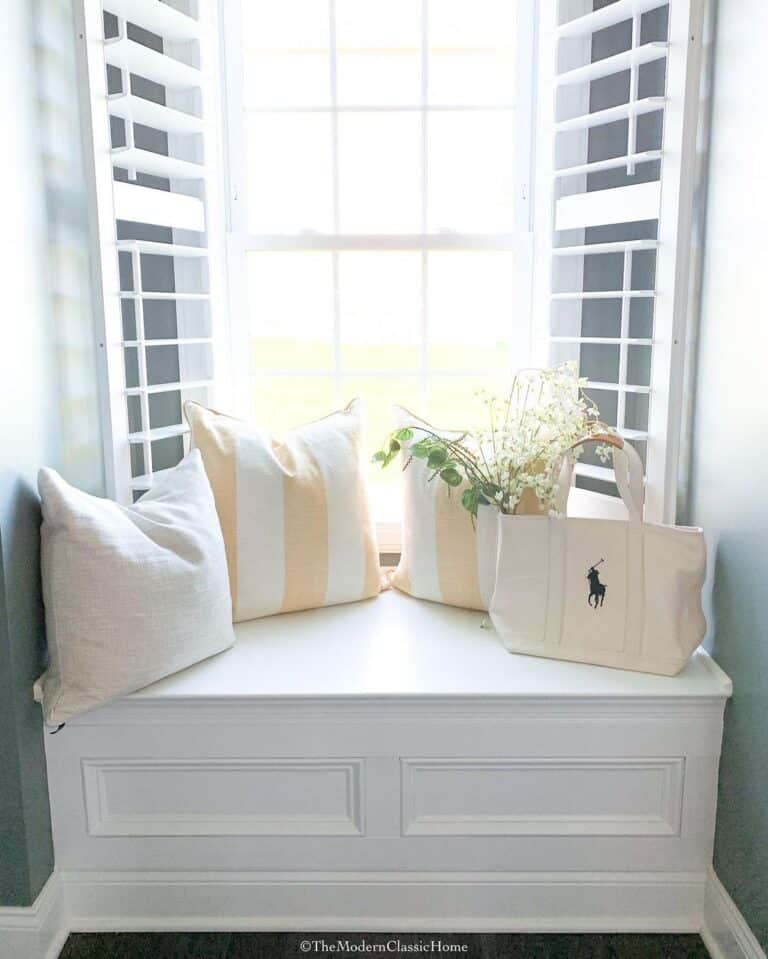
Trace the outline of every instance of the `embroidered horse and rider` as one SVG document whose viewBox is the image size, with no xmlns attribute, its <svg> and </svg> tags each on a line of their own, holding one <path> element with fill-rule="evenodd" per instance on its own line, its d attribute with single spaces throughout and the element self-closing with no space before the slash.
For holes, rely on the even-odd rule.
<svg viewBox="0 0 768 959">
<path fill-rule="evenodd" d="M 597 567 L 605 561 L 602 557 L 599 562 L 589 568 L 586 575 L 590 585 L 590 592 L 588 598 L 588 604 L 595 609 L 603 606 L 607 586 L 600 581 L 599 575 Z"/>
</svg>

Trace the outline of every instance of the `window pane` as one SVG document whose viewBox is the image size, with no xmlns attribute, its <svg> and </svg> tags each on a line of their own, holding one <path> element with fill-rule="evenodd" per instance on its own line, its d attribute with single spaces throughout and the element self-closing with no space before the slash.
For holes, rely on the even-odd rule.
<svg viewBox="0 0 768 959">
<path fill-rule="evenodd" d="M 521 321 L 514 311 L 514 254 L 510 252 L 433 252 L 428 255 L 428 353 L 430 369 L 451 370 L 494 369 L 511 370 L 510 346 L 513 324 Z"/>
<path fill-rule="evenodd" d="M 421 403 L 422 392 L 418 377 L 371 376 L 367 377 L 345 377 L 343 381 L 343 403 L 357 396 L 364 400 L 366 415 L 364 456 L 369 460 L 395 426 L 392 405 L 401 405 L 418 413 Z M 378 465 L 368 463 L 368 478 L 375 487 L 395 486 L 399 481 L 399 465 L 393 462 L 385 471 Z"/>
<path fill-rule="evenodd" d="M 420 362 L 420 342 L 422 283 L 421 254 L 417 252 L 344 252 L 339 254 L 341 336 L 341 360 L 344 369 L 418 369 Z"/>
<path fill-rule="evenodd" d="M 333 286 L 331 253 L 259 253 L 248 253 L 247 260 L 249 307 L 249 323 L 254 367 L 258 369 L 331 369 L 333 364 Z"/>
<path fill-rule="evenodd" d="M 429 32 L 430 46 L 434 48 L 475 49 L 492 49 L 503 48 L 512 44 L 516 29 L 516 3 L 509 0 L 474 0 L 470 3 L 465 0 L 429 0 Z"/>
<path fill-rule="evenodd" d="M 398 233 L 419 232 L 421 221 L 421 123 L 419 113 L 377 113 L 373 114 L 343 114 L 339 116 L 340 188 L 341 231 L 354 233 Z"/>
<path fill-rule="evenodd" d="M 420 4 L 410 0 L 388 0 L 387 4 L 379 0 L 336 0 L 336 38 L 338 58 L 338 102 L 343 105 L 419 104 L 421 99 L 421 25 Z"/>
<path fill-rule="evenodd" d="M 517 4 L 508 0 L 474 0 L 471 4 L 463 0 L 432 0 L 429 5 L 429 101 L 433 104 L 514 104 L 516 10 Z"/>
<path fill-rule="evenodd" d="M 261 373 L 253 382 L 253 405 L 252 416 L 257 425 L 279 436 L 296 427 L 315 420 L 338 408 L 335 385 L 331 376 L 271 376 Z"/>
<path fill-rule="evenodd" d="M 248 220 L 249 231 L 259 233 L 291 233 L 306 230 L 331 232 L 332 222 L 331 122 L 326 114 L 249 115 L 247 122 Z"/>
<path fill-rule="evenodd" d="M 328 5 L 320 0 L 281 0 L 277 3 L 272 0 L 243 0 L 241 5 L 242 17 L 243 41 L 245 49 L 272 50 L 297 50 L 328 49 L 330 24 Z"/>
<path fill-rule="evenodd" d="M 511 106 L 514 101 L 514 61 L 510 53 L 498 52 L 452 51 L 434 50 L 430 55 L 429 100 L 430 105 L 498 105 Z M 511 116 L 507 122 L 513 123 Z"/>
<path fill-rule="evenodd" d="M 350 50 L 338 52 L 338 102 L 340 106 L 413 105 L 420 103 L 421 69 L 420 55 L 414 51 L 363 51 Z"/>
<path fill-rule="evenodd" d="M 449 230 L 484 232 L 507 232 L 512 229 L 514 206 L 514 125 L 508 112 L 452 112 L 430 113 L 428 134 L 429 180 L 429 227 L 431 231 Z"/>
<path fill-rule="evenodd" d="M 462 429 L 487 425 L 487 411 L 477 393 L 482 389 L 490 391 L 501 397 L 506 396 L 511 386 L 511 375 L 500 375 L 496 378 L 485 375 L 474 376 L 434 376 L 429 378 L 428 387 L 428 406 L 430 422 L 442 429 Z"/>
<path fill-rule="evenodd" d="M 282 0 L 278 4 L 261 0 L 242 0 L 242 15 L 244 80 L 243 101 L 245 108 L 296 106 L 321 106 L 330 104 L 330 65 L 329 61 L 330 21 L 328 5 L 317 0 Z"/>
<path fill-rule="evenodd" d="M 330 105 L 330 77 L 329 56 L 327 51 L 291 51 L 272 53 L 257 53 L 246 51 L 243 67 L 244 72 L 243 103 L 244 109 L 287 107 L 321 107 Z"/>
</svg>

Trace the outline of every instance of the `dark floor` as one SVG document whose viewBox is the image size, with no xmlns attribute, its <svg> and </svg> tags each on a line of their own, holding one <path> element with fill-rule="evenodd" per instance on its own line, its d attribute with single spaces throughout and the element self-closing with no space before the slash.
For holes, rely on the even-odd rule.
<svg viewBox="0 0 768 959">
<path fill-rule="evenodd" d="M 297 959 L 302 956 L 387 956 L 391 957 L 436 956 L 465 957 L 469 959 L 709 959 L 709 955 L 698 935 L 636 934 L 604 935 L 512 934 L 464 935 L 460 934 L 312 933 L 281 934 L 257 933 L 110 933 L 106 934 L 71 934 L 59 959 Z"/>
</svg>

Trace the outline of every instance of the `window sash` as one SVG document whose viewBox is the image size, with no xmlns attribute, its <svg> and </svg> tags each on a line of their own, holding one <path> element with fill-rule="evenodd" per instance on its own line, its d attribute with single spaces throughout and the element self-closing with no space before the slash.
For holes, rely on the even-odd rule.
<svg viewBox="0 0 768 959">
<path fill-rule="evenodd" d="M 515 253 L 516 284 L 525 298 L 530 290 L 530 152 L 532 117 L 530 102 L 532 89 L 534 0 L 519 3 L 517 106 L 427 105 L 426 84 L 428 49 L 422 44 L 422 103 L 409 106 L 346 106 L 337 104 L 334 55 L 333 0 L 328 0 L 331 20 L 331 99 L 328 107 L 286 107 L 249 109 L 248 113 L 291 113 L 320 112 L 328 115 L 332 124 L 333 228 L 331 233 L 263 234 L 249 232 L 247 220 L 247 181 L 242 83 L 242 57 L 239 0 L 223 0 L 223 33 L 227 47 L 225 88 L 227 124 L 225 150 L 227 161 L 227 242 L 231 303 L 234 379 L 238 404 L 243 411 L 248 407 L 249 389 L 254 377 L 288 375 L 328 375 L 328 370 L 254 371 L 249 368 L 249 350 L 242 347 L 249 341 L 247 293 L 247 255 L 252 252 L 329 251 L 335 262 L 335 365 L 331 373 L 338 387 L 347 375 L 364 376 L 384 373 L 420 377 L 447 374 L 426 369 L 426 343 L 422 341 L 422 366 L 418 370 L 348 371 L 341 368 L 339 360 L 340 329 L 338 303 L 338 255 L 346 251 L 413 251 L 422 253 L 422 271 L 426 270 L 426 257 L 432 251 L 511 251 Z M 427 193 L 426 124 L 422 124 L 420 231 L 402 234 L 340 233 L 340 196 L 337 116 L 344 113 L 417 112 L 444 112 L 454 110 L 507 111 L 515 125 L 516 142 L 517 200 L 509 233 L 428 232 L 427 227 Z M 518 324 L 520 329 L 513 329 L 515 354 L 527 362 L 530 350 L 529 324 Z M 423 35 L 428 3 L 421 3 Z M 475 370 L 455 370 L 455 375 L 479 372 Z M 422 303 L 422 325 L 425 321 L 426 303 Z"/>
</svg>

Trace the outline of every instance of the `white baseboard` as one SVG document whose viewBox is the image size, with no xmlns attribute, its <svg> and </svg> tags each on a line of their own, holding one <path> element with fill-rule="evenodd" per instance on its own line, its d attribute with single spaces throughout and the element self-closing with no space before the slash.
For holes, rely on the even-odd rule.
<svg viewBox="0 0 768 959">
<path fill-rule="evenodd" d="M 573 873 L 287 873 L 75 872 L 53 874 L 31 908 L 0 908 L 0 959 L 56 959 L 70 931 L 315 931 L 572 932 L 699 932 L 713 959 L 766 959 L 765 953 L 716 875 L 652 873 L 641 874 Z"/>
<path fill-rule="evenodd" d="M 700 930 L 706 874 L 510 873 L 176 873 L 168 872 L 140 873 L 81 872 L 64 874 L 72 931 L 232 930 L 273 931 L 439 931 L 582 932 L 643 931 L 694 932 Z"/>
<path fill-rule="evenodd" d="M 702 926 L 700 934 L 713 959 L 766 959 L 766 954 L 761 947 L 741 913 L 713 871 L 707 885 Z"/>
<path fill-rule="evenodd" d="M 28 907 L 0 907 L 0 959 L 57 959 L 69 933 L 69 925 L 65 907 L 63 887 L 58 874 L 54 873 L 46 883 L 32 906 Z"/>
</svg>

